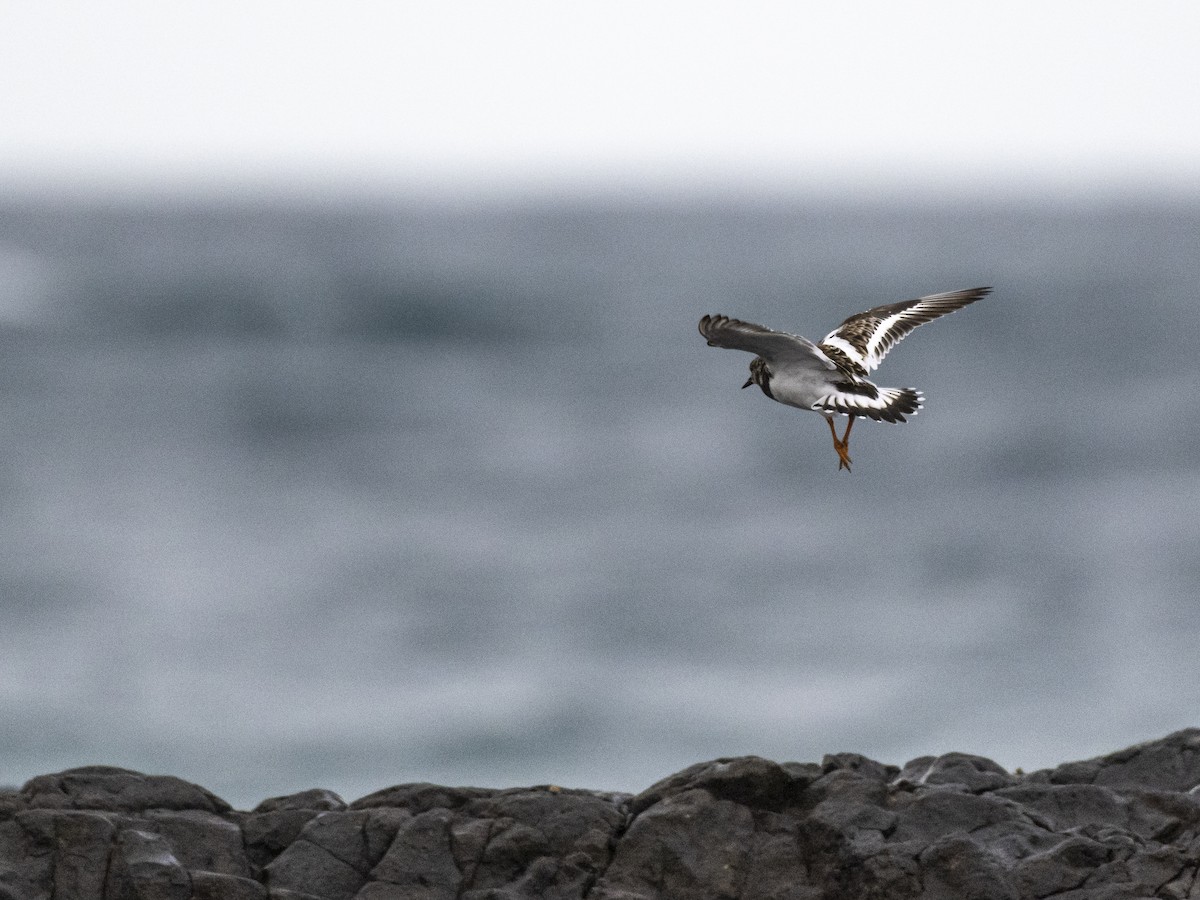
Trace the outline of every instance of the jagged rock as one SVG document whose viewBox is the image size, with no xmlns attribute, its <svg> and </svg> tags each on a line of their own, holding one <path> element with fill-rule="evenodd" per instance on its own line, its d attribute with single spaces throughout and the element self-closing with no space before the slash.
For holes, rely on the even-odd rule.
<svg viewBox="0 0 1200 900">
<path fill-rule="evenodd" d="M 696 788 L 676 793 L 649 807 L 632 821 L 618 845 L 611 863 L 597 884 L 592 896 L 600 900 L 658 896 L 650 891 L 668 884 L 677 896 L 695 898 L 737 897 L 749 867 L 749 851 L 756 829 L 754 810 L 732 800 L 719 799 L 704 789 Z"/>
<path fill-rule="evenodd" d="M 170 845 L 161 834 L 129 828 L 118 832 L 113 861 L 109 868 L 103 897 L 129 897 L 138 900 L 189 900 L 193 896 L 191 876 L 172 852 Z M 59 894 L 59 885 L 55 882 L 55 896 Z M 87 892 L 80 892 L 81 897 L 93 896 Z"/>
<path fill-rule="evenodd" d="M 1027 775 L 1008 773 L 989 759 L 957 753 L 915 759 L 898 769 L 849 752 L 826 756 L 820 764 L 782 763 L 749 756 L 698 764 L 668 777 L 635 796 L 546 786 L 503 790 L 415 784 L 387 788 L 348 805 L 333 792 L 318 789 L 266 800 L 250 812 L 238 812 L 206 790 L 178 779 L 95 766 L 34 778 L 18 791 L 0 790 L 0 900 L 598 900 L 1027 900 L 1127 900 L 1200 898 L 1200 729 L 1191 729 L 1112 754 Z"/>
<path fill-rule="evenodd" d="M 202 810 L 156 810 L 147 811 L 135 820 L 138 829 L 163 836 L 183 866 L 190 870 L 220 872 L 242 877 L 250 877 L 252 870 L 245 852 L 243 830 L 236 822 Z"/>
<path fill-rule="evenodd" d="M 751 756 L 733 759 L 722 759 L 694 765 L 658 782 L 632 799 L 629 809 L 634 816 L 674 795 L 701 788 L 715 797 L 747 805 L 781 806 L 790 802 L 795 781 L 805 785 L 812 780 L 794 775 L 778 764 L 758 757 Z"/>
<path fill-rule="evenodd" d="M 936 757 L 921 757 L 906 764 L 899 774 L 899 778 L 917 785 L 934 785 L 957 786 L 964 790 L 976 793 L 994 790 L 1014 784 L 1018 781 L 994 762 L 985 758 L 959 753 L 951 753 Z"/>
<path fill-rule="evenodd" d="M 16 814 L 15 821 L 22 831 L 21 841 L 25 849 L 25 857 L 16 861 L 26 864 L 14 872 L 13 883 L 27 885 L 34 891 L 43 881 L 53 885 L 56 893 L 72 897 L 99 897 L 103 889 L 113 844 L 122 820 L 119 816 L 110 816 L 98 811 L 54 810 L 32 809 Z M 0 853 L 0 857 L 14 858 L 16 854 Z M 0 874 L 0 885 L 7 882 Z"/>
<path fill-rule="evenodd" d="M 289 810 L 338 811 L 346 809 L 346 803 L 339 795 L 331 791 L 323 789 L 312 789 L 294 794 L 272 798 L 263 801 L 255 808 L 254 813 L 266 813 Z"/>
<path fill-rule="evenodd" d="M 27 808 L 120 811 L 140 811 L 148 809 L 183 810 L 198 810 L 221 814 L 230 812 L 231 806 L 204 789 L 172 776 L 150 776 L 124 769 L 101 766 L 90 766 L 33 778 L 22 787 L 20 793 Z"/>
<path fill-rule="evenodd" d="M 1158 789 L 1162 791 L 1200 793 L 1200 729 L 1193 728 L 1173 733 L 1162 740 L 1143 743 L 1093 760 L 1064 764 L 1052 770 L 1036 773 L 1031 777 L 1036 780 L 1044 780 L 1054 784 L 1092 784 L 1113 788 Z"/>
<path fill-rule="evenodd" d="M 394 841 L 397 831 L 410 817 L 406 812 L 385 809 L 319 813 L 311 819 L 294 841 L 266 867 L 267 883 L 271 888 L 304 891 L 324 897 L 351 897 L 367 883 L 369 874 Z"/>
<path fill-rule="evenodd" d="M 265 885 L 254 879 L 207 871 L 192 871 L 191 875 L 192 891 L 192 900 L 268 900 L 268 891 Z"/>
<path fill-rule="evenodd" d="M 493 789 L 471 788 L 454 788 L 424 783 L 417 783 L 394 786 L 378 791 L 360 799 L 351 804 L 351 809 L 364 809 L 382 807 L 404 808 L 415 815 L 436 808 L 457 809 L 474 799 L 489 797 L 498 792 Z"/>
</svg>

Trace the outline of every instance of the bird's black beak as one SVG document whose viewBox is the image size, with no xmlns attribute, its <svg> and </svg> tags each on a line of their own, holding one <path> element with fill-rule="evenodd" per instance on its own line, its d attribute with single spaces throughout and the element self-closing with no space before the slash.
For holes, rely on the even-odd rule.
<svg viewBox="0 0 1200 900">
<path fill-rule="evenodd" d="M 745 384 L 742 385 L 742 389 L 750 387 L 754 382 L 753 376 L 747 380 Z"/>
</svg>

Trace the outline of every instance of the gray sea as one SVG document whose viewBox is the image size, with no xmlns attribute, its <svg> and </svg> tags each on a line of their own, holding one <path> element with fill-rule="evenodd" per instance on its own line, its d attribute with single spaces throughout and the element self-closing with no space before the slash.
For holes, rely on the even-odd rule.
<svg viewBox="0 0 1200 900">
<path fill-rule="evenodd" d="M 0 783 L 74 766 L 104 763 L 194 780 L 243 808 L 270 796 L 321 785 L 349 798 L 407 780 L 500 786 L 547 783 L 633 792 L 692 762 L 744 753 L 804 762 L 848 750 L 897 764 L 921 754 L 963 750 L 1028 770 L 1117 749 L 1200 721 L 1200 203 L 1155 200 L 946 202 L 668 197 L 465 201 L 23 196 L 0 200 Z M 907 425 L 858 423 L 851 443 L 854 473 L 840 472 L 824 421 L 741 389 L 750 356 L 707 347 L 695 329 L 702 313 L 725 313 L 819 338 L 849 314 L 888 301 L 989 284 L 992 297 L 914 333 L 876 373 L 881 384 L 923 389 L 927 408 Z"/>
</svg>

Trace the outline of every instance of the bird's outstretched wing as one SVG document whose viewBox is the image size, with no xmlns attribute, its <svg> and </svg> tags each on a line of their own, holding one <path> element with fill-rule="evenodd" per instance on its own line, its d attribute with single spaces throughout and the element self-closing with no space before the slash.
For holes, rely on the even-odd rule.
<svg viewBox="0 0 1200 900">
<path fill-rule="evenodd" d="M 832 370 L 837 366 L 812 341 L 800 336 L 772 330 L 763 326 L 720 315 L 706 315 L 699 321 L 699 330 L 710 346 L 741 350 L 755 354 L 777 365 L 798 364 Z"/>
<path fill-rule="evenodd" d="M 877 368 L 891 349 L 917 327 L 979 300 L 991 292 L 990 286 L 935 294 L 911 300 L 876 307 L 848 318 L 821 341 L 820 350 L 839 362 L 843 356 L 854 367 L 860 367 L 863 375 Z"/>
</svg>

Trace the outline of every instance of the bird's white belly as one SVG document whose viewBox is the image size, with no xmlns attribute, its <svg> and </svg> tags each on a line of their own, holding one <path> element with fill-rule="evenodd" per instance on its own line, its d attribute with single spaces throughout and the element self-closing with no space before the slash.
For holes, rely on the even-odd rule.
<svg viewBox="0 0 1200 900">
<path fill-rule="evenodd" d="M 797 376 L 785 376 L 772 378 L 770 383 L 771 393 L 777 401 L 797 408 L 810 410 L 819 399 L 829 393 L 831 387 L 824 379 L 816 378 L 807 373 Z"/>
</svg>

